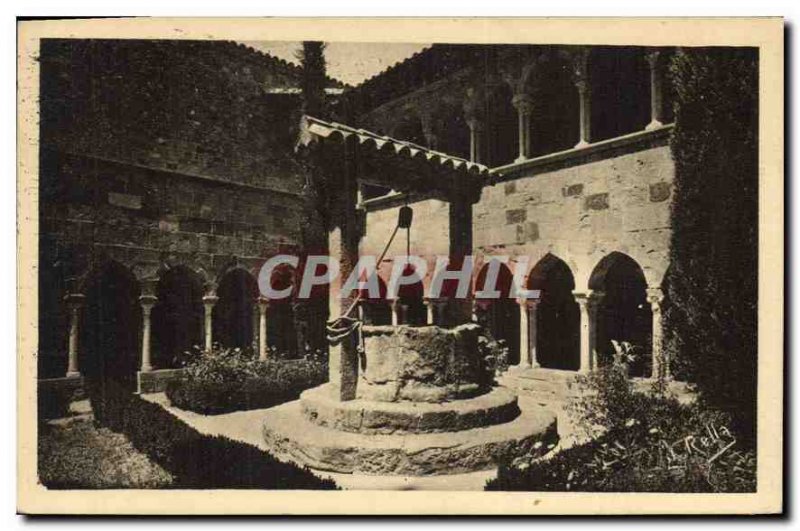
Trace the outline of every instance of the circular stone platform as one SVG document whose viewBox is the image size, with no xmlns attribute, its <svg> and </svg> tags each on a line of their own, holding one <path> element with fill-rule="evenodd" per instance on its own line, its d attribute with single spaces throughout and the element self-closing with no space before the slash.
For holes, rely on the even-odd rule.
<svg viewBox="0 0 800 531">
<path fill-rule="evenodd" d="M 266 442 L 276 456 L 320 470 L 347 473 L 398 475 L 454 474 L 491 469 L 502 459 L 531 453 L 541 455 L 557 442 L 556 415 L 545 409 L 524 411 L 509 422 L 456 431 L 432 433 L 368 434 L 343 431 L 323 426 L 309 420 L 304 412 L 301 401 L 295 401 L 267 410 L 263 430 Z"/>
<path fill-rule="evenodd" d="M 501 461 L 527 455 L 534 457 L 545 453 L 557 443 L 556 414 L 544 409 L 520 412 L 514 392 L 493 386 L 493 375 L 479 347 L 481 328 L 472 322 L 452 328 L 396 326 L 361 327 L 364 349 L 359 359 L 357 380 L 353 382 L 349 372 L 341 372 L 341 354 L 332 349 L 331 383 L 304 392 L 299 400 L 267 410 L 262 431 L 266 442 L 275 455 L 316 469 L 342 473 L 412 476 L 472 472 L 494 468 Z M 352 386 L 342 393 L 341 385 Z M 341 400 L 347 395 L 353 400 Z"/>
<path fill-rule="evenodd" d="M 301 409 L 307 419 L 318 425 L 343 431 L 367 434 L 386 434 L 450 432 L 510 422 L 520 414 L 516 395 L 505 388 L 497 387 L 482 395 L 472 398 L 441 403 L 384 402 L 360 399 L 342 402 L 337 399 L 332 386 L 325 385 L 303 392 L 300 397 Z"/>
</svg>

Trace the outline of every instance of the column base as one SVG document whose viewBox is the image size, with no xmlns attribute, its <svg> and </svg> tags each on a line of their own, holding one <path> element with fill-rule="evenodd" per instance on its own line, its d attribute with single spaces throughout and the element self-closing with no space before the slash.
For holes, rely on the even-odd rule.
<svg viewBox="0 0 800 531">
<path fill-rule="evenodd" d="M 531 159 L 528 157 L 522 156 L 518 156 L 514 161 L 515 163 L 519 163 L 524 162 Z"/>
<path fill-rule="evenodd" d="M 140 371 L 138 372 L 145 373 L 152 372 L 154 369 L 154 367 L 150 365 L 143 365 L 140 369 Z"/>
<path fill-rule="evenodd" d="M 652 120 L 645 128 L 646 131 L 657 129 L 663 127 L 663 123 L 657 120 Z"/>
<path fill-rule="evenodd" d="M 81 377 L 81 373 L 78 371 L 68 371 L 66 374 L 66 378 L 79 378 Z"/>
<path fill-rule="evenodd" d="M 591 143 L 584 140 L 579 141 L 574 147 L 574 149 L 579 149 L 587 147 L 590 145 L 590 144 Z"/>
</svg>

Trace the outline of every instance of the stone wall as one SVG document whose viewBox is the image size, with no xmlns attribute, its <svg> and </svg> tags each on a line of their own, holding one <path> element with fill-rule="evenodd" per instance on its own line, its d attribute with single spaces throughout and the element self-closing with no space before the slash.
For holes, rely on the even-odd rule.
<svg viewBox="0 0 800 531">
<path fill-rule="evenodd" d="M 615 251 L 630 255 L 642 268 L 649 286 L 659 286 L 667 267 L 670 235 L 669 213 L 674 171 L 669 148 L 668 129 L 638 133 L 598 144 L 593 147 L 529 161 L 514 168 L 508 167 L 495 183 L 484 188 L 481 199 L 473 208 L 473 237 L 475 254 L 509 255 L 513 257 L 529 257 L 528 271 L 548 252 L 568 263 L 575 278 L 577 289 L 585 291 L 594 268 L 603 257 Z M 448 205 L 443 202 L 426 200 L 412 204 L 415 214 L 412 236 L 412 252 L 448 254 Z M 384 200 L 368 202 L 367 233 L 362 243 L 362 252 L 374 252 L 396 223 L 398 206 Z M 396 243 L 389 255 L 404 253 L 404 247 Z M 382 270 L 383 279 L 388 281 L 388 270 Z"/>
<path fill-rule="evenodd" d="M 304 177 L 293 152 L 300 112 L 300 95 L 282 90 L 300 87 L 300 69 L 235 43 L 212 41 L 91 40 L 44 40 L 41 47 L 40 214 L 40 377 L 62 377 L 66 368 L 67 332 L 70 327 L 64 295 L 82 292 L 94 273 L 111 260 L 131 271 L 144 293 L 158 280 L 160 271 L 183 264 L 199 275 L 206 293 L 213 292 L 220 277 L 233 266 L 255 273 L 265 257 L 300 245 L 305 206 L 301 194 Z M 330 86 L 342 85 L 328 79 Z"/>
</svg>

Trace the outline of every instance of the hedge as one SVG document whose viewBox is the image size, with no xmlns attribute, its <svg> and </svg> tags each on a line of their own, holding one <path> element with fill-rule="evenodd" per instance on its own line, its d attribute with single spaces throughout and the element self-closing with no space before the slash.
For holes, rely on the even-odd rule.
<svg viewBox="0 0 800 531">
<path fill-rule="evenodd" d="M 302 469 L 290 463 L 282 463 L 269 454 L 253 446 L 221 436 L 211 436 L 202 434 L 157 405 L 146 401 L 139 397 L 106 387 L 102 393 L 93 393 L 92 403 L 96 419 L 111 429 L 126 435 L 133 445 L 174 476 L 173 488 L 243 488 L 266 489 L 337 489 L 333 480 L 318 478 L 307 469 Z"/>
<path fill-rule="evenodd" d="M 203 414 L 219 414 L 241 410 L 265 408 L 298 398 L 302 391 L 323 384 L 328 378 L 327 364 L 316 359 L 275 360 L 263 361 L 252 359 L 248 353 L 222 351 L 204 355 L 185 369 L 182 379 L 171 381 L 166 390 L 166 394 L 173 406 Z"/>
<path fill-rule="evenodd" d="M 702 400 L 710 406 L 728 413 L 737 432 L 754 441 L 756 422 L 757 366 L 758 174 L 758 53 L 756 48 L 699 48 L 681 50 L 676 54 L 670 69 L 676 91 L 675 126 L 671 143 L 675 169 L 670 266 L 666 276 L 665 337 L 678 376 L 695 382 Z"/>
</svg>

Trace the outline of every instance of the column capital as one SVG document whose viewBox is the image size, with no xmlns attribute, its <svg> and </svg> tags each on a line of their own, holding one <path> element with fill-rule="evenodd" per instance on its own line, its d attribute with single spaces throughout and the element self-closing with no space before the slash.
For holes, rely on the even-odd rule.
<svg viewBox="0 0 800 531">
<path fill-rule="evenodd" d="M 468 117 L 466 121 L 471 131 L 476 132 L 483 131 L 484 127 L 484 121 L 479 118 L 475 117 Z"/>
<path fill-rule="evenodd" d="M 79 309 L 85 304 L 86 296 L 82 294 L 78 293 L 74 293 L 68 294 L 64 297 L 64 300 L 70 309 Z"/>
<path fill-rule="evenodd" d="M 531 298 L 521 297 L 516 299 L 517 304 L 524 309 L 529 309 L 538 306 L 541 300 L 540 298 Z"/>
<path fill-rule="evenodd" d="M 141 295 L 139 298 L 140 305 L 145 309 L 150 309 L 158 302 L 158 298 L 153 295 Z"/>
<path fill-rule="evenodd" d="M 659 49 L 651 49 L 646 51 L 644 56 L 650 68 L 652 69 L 656 68 L 659 64 L 659 60 L 662 53 Z"/>
<path fill-rule="evenodd" d="M 660 305 L 664 297 L 662 288 L 657 287 L 652 288 L 647 288 L 646 292 L 647 296 L 647 300 L 654 308 Z"/>
<path fill-rule="evenodd" d="M 604 292 L 593 290 L 589 290 L 585 291 L 573 291 L 573 295 L 576 301 L 580 306 L 582 310 L 586 309 L 593 310 L 602 300 L 604 296 Z"/>
<path fill-rule="evenodd" d="M 582 47 L 571 54 L 572 62 L 572 68 L 573 80 L 580 89 L 581 85 L 585 88 L 588 81 L 588 69 L 589 49 L 585 47 Z"/>
<path fill-rule="evenodd" d="M 534 102 L 533 98 L 529 94 L 523 93 L 518 93 L 513 96 L 511 102 L 515 109 L 521 114 L 528 114 L 532 111 Z"/>
<path fill-rule="evenodd" d="M 219 299 L 216 295 L 210 294 L 212 295 L 207 295 L 203 296 L 202 300 L 204 305 L 213 307 L 218 301 Z"/>
</svg>

